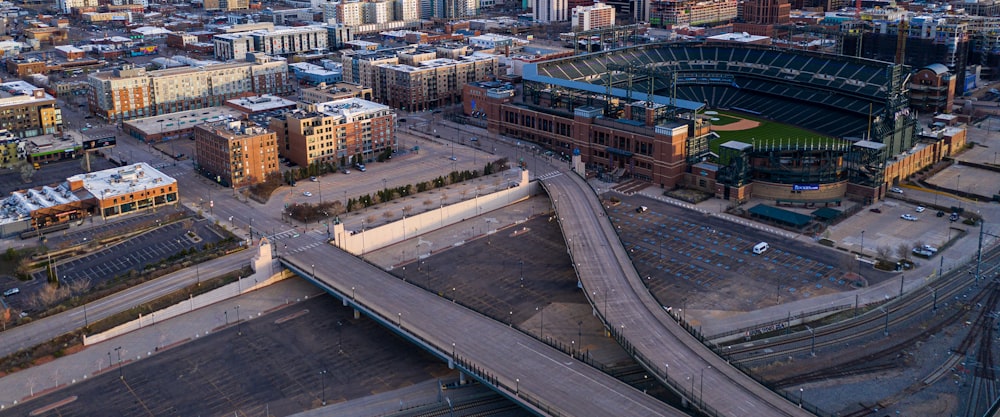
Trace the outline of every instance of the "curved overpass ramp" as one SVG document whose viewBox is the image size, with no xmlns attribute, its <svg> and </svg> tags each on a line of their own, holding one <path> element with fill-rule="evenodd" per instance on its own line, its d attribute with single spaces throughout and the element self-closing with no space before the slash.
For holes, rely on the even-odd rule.
<svg viewBox="0 0 1000 417">
<path fill-rule="evenodd" d="M 573 173 L 543 180 L 543 184 L 554 204 L 567 245 L 583 287 L 597 315 L 601 317 L 610 333 L 644 366 L 688 400 L 711 415 L 740 417 L 805 416 L 812 415 L 729 365 L 682 328 L 648 292 L 635 269 L 597 196 L 583 179 Z"/>
<path fill-rule="evenodd" d="M 350 306 L 424 349 L 456 366 L 466 373 L 538 415 L 547 416 L 590 416 L 683 417 L 687 415 L 593 368 L 514 329 L 443 298 L 417 288 L 356 257 L 331 246 L 324 245 L 311 250 L 283 256 L 280 260 L 284 266 L 342 300 L 345 306 Z"/>
</svg>

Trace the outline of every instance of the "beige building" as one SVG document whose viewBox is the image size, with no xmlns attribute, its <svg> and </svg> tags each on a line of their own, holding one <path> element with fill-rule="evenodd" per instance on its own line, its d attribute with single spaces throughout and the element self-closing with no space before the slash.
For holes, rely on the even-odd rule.
<svg viewBox="0 0 1000 417">
<path fill-rule="evenodd" d="M 572 10 L 572 26 L 574 31 L 587 31 L 615 26 L 615 9 L 611 6 L 604 3 L 596 3 L 591 6 L 578 6 Z"/>
<path fill-rule="evenodd" d="M 663 0 L 650 2 L 651 15 L 650 20 L 651 25 L 661 27 L 684 26 L 694 26 L 712 23 L 730 21 L 737 18 L 739 4 L 738 0 Z"/>
<path fill-rule="evenodd" d="M 377 158 L 378 154 L 392 149 L 395 145 L 395 124 L 396 115 L 390 107 L 369 101 L 356 98 L 345 99 L 308 105 L 307 110 L 299 110 L 271 119 L 269 128 L 277 133 L 280 154 L 301 166 L 307 166 L 313 163 L 325 163 L 337 165 L 343 163 L 348 165 Z"/>
<path fill-rule="evenodd" d="M 461 102 L 462 89 L 467 84 L 474 82 L 495 79 L 498 75 L 499 58 L 491 55 L 470 55 L 456 60 L 444 58 L 422 61 L 416 65 L 394 64 L 385 64 L 374 67 L 377 72 L 376 83 L 372 88 L 376 100 L 404 110 L 417 111 Z"/>
<path fill-rule="evenodd" d="M 28 137 L 49 134 L 55 134 L 62 131 L 63 124 L 61 111 L 57 105 L 55 98 L 48 94 L 41 88 L 20 80 L 15 80 L 0 84 L 0 129 L 9 131 L 20 137 Z"/>
<path fill-rule="evenodd" d="M 268 176 L 279 174 L 279 160 L 276 133 L 247 121 L 237 120 L 201 124 L 195 127 L 194 134 L 197 168 L 200 173 L 213 180 L 228 187 L 237 188 L 249 186 L 264 181 Z"/>
<path fill-rule="evenodd" d="M 148 72 L 141 68 L 124 67 L 111 73 L 97 73 L 89 76 L 88 81 L 91 86 L 90 105 L 91 111 L 103 119 L 114 122 L 135 118 L 222 105 L 226 100 L 252 94 L 270 94 L 281 95 L 290 93 L 294 85 L 290 82 L 286 63 L 282 60 L 273 60 L 258 54 L 254 62 L 238 62 L 192 67 L 173 68 Z"/>
<path fill-rule="evenodd" d="M 204 0 L 203 4 L 204 10 L 222 10 L 226 11 L 239 10 L 245 10 L 249 9 L 249 0 Z"/>
</svg>

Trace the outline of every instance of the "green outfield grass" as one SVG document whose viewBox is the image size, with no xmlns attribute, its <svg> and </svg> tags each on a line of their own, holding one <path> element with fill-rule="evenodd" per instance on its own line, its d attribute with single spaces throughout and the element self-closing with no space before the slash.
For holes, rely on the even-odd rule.
<svg viewBox="0 0 1000 417">
<path fill-rule="evenodd" d="M 775 143 L 779 141 L 806 144 L 828 144 L 843 143 L 839 139 L 828 137 L 800 128 L 790 125 L 745 115 L 725 114 L 721 112 L 711 117 L 718 117 L 720 121 L 731 120 L 724 123 L 712 123 L 719 125 L 734 123 L 739 118 L 757 121 L 761 123 L 758 127 L 750 129 L 737 131 L 716 131 L 720 138 L 710 142 L 710 150 L 718 155 L 720 144 L 730 141 L 738 141 L 746 143 Z"/>
</svg>

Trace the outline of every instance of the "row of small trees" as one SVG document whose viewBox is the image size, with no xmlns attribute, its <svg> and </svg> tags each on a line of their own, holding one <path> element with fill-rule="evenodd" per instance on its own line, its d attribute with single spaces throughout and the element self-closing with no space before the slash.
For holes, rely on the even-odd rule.
<svg viewBox="0 0 1000 417">
<path fill-rule="evenodd" d="M 481 176 L 503 171 L 509 169 L 508 161 L 505 157 L 496 161 L 485 164 L 482 175 L 476 170 L 454 171 L 444 176 L 440 176 L 431 180 L 395 187 L 387 187 L 370 194 L 350 198 L 345 202 L 337 201 L 297 204 L 288 208 L 288 213 L 292 218 L 305 223 L 314 222 L 324 218 L 338 216 L 343 213 L 350 212 L 370 207 L 374 205 L 419 193 L 474 179 Z"/>
</svg>

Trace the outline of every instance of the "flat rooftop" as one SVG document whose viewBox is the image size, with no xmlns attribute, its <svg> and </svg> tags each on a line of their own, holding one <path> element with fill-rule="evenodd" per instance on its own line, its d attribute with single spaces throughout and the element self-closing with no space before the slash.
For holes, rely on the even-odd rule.
<svg viewBox="0 0 1000 417">
<path fill-rule="evenodd" d="M 248 109 L 252 113 L 263 112 L 278 109 L 290 108 L 296 106 L 298 102 L 271 95 L 260 95 L 262 96 L 247 97 L 235 99 L 227 100 L 226 103 L 242 107 Z"/>
<path fill-rule="evenodd" d="M 226 106 L 217 106 L 208 108 L 172 113 L 127 121 L 123 123 L 146 135 L 168 133 L 192 128 L 196 125 L 211 121 L 234 119 L 242 118 L 244 114 L 234 108 Z"/>
<path fill-rule="evenodd" d="M 88 191 L 92 196 L 106 198 L 125 194 L 147 188 L 152 188 L 176 183 L 175 179 L 166 175 L 144 162 L 140 162 L 120 167 L 89 173 L 75 175 L 68 178 L 68 182 L 82 181 L 84 190 Z"/>
</svg>

